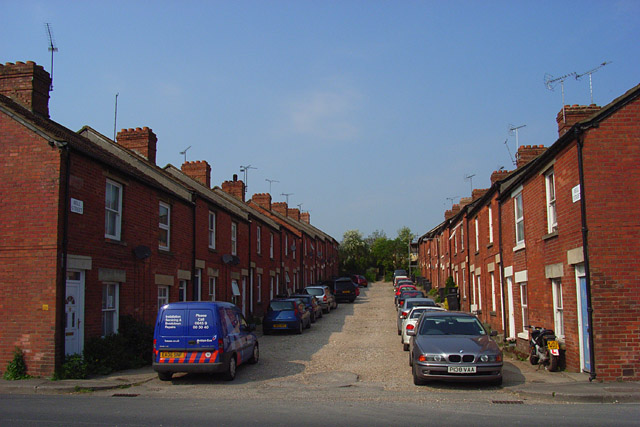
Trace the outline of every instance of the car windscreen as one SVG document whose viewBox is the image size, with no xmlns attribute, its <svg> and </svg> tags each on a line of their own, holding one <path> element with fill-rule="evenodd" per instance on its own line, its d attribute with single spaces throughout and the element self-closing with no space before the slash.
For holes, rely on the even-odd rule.
<svg viewBox="0 0 640 427">
<path fill-rule="evenodd" d="M 294 302 L 292 301 L 272 301 L 269 306 L 270 310 L 275 311 L 295 310 L 294 309 Z"/>
<path fill-rule="evenodd" d="M 427 317 L 423 318 L 420 328 L 419 335 L 468 335 L 475 336 L 486 335 L 484 328 L 476 318 L 464 316 L 439 316 L 437 317 Z"/>
<path fill-rule="evenodd" d="M 335 284 L 335 288 L 338 290 L 347 290 L 351 289 L 354 285 L 353 282 L 349 281 L 337 281 Z"/>
<path fill-rule="evenodd" d="M 424 311 L 427 311 L 423 309 L 416 309 L 412 311 L 410 317 L 412 319 L 416 319 L 420 317 Z"/>
<path fill-rule="evenodd" d="M 423 301 L 413 301 L 407 300 L 406 303 L 406 308 L 411 308 L 415 306 L 428 307 L 437 306 L 434 302 L 421 300 Z"/>
<path fill-rule="evenodd" d="M 320 288 L 306 288 L 305 290 L 308 294 L 316 296 L 321 296 L 324 294 L 324 290 Z"/>
</svg>

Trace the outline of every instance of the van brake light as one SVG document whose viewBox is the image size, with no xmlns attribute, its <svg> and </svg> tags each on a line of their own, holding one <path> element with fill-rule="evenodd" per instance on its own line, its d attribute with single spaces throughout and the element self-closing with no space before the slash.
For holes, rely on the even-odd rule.
<svg viewBox="0 0 640 427">
<path fill-rule="evenodd" d="M 224 340 L 221 338 L 219 338 L 218 341 L 218 350 L 221 354 L 224 350 Z"/>
</svg>

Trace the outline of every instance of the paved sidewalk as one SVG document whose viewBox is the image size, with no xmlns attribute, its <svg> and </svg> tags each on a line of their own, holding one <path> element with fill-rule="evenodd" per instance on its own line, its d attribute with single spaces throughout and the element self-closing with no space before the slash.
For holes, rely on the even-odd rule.
<svg viewBox="0 0 640 427">
<path fill-rule="evenodd" d="M 528 362 L 512 358 L 507 354 L 504 369 L 504 384 L 502 391 L 512 393 L 522 399 L 533 398 L 560 402 L 609 403 L 640 403 L 640 382 L 626 382 L 604 383 L 597 381 L 589 382 L 587 373 L 549 372 L 536 366 L 531 366 Z M 54 381 L 43 378 L 14 381 L 0 380 L 0 394 L 33 394 L 78 393 L 103 390 L 121 390 L 124 394 L 128 388 L 154 380 L 158 377 L 150 366 L 140 369 L 124 371 L 83 380 L 70 380 Z"/>
</svg>

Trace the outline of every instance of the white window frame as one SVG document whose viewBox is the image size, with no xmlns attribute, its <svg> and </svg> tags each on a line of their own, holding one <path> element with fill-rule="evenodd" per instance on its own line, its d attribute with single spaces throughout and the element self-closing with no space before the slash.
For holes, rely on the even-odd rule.
<svg viewBox="0 0 640 427">
<path fill-rule="evenodd" d="M 557 218 L 556 203 L 555 180 L 554 170 L 552 169 L 545 174 L 546 203 L 547 205 L 547 229 L 548 233 L 552 233 L 557 231 Z"/>
<path fill-rule="evenodd" d="M 474 220 L 475 230 L 475 246 L 476 252 L 479 252 L 479 227 L 478 220 L 477 216 Z"/>
<path fill-rule="evenodd" d="M 288 255 L 288 249 L 289 251 L 288 244 L 288 234 L 285 233 L 284 235 L 285 239 L 285 244 L 284 253 L 287 258 Z"/>
<path fill-rule="evenodd" d="M 159 202 L 159 221 L 158 219 L 159 230 L 166 231 L 166 244 L 163 244 L 160 239 L 161 234 L 159 231 L 159 238 L 158 242 L 159 246 L 159 249 L 166 250 L 170 250 L 170 238 L 171 216 L 171 208 L 169 204 L 163 202 Z M 164 224 L 161 219 L 161 213 L 160 213 L 163 208 L 167 210 L 167 220 Z"/>
<path fill-rule="evenodd" d="M 217 277 L 213 276 L 209 276 L 209 294 L 211 301 L 215 301 L 216 299 L 216 295 Z"/>
<path fill-rule="evenodd" d="M 158 309 L 167 304 L 168 304 L 169 300 L 169 286 L 163 285 L 159 285 L 158 288 Z"/>
<path fill-rule="evenodd" d="M 274 236 L 273 232 L 270 232 L 270 258 L 273 259 L 274 257 Z"/>
<path fill-rule="evenodd" d="M 231 226 L 231 255 L 237 256 L 237 223 L 232 221 Z"/>
<path fill-rule="evenodd" d="M 193 300 L 196 301 L 202 301 L 202 269 L 198 268 L 196 268 L 194 274 L 194 283 L 196 291 L 196 295 L 193 296 Z"/>
<path fill-rule="evenodd" d="M 102 336 L 105 336 L 118 333 L 119 325 L 119 283 L 104 283 L 102 289 L 103 289 L 102 298 Z M 106 328 L 106 316 L 112 317 L 113 330 L 107 333 Z M 105 295 L 107 299 L 105 302 Z"/>
<path fill-rule="evenodd" d="M 114 240 L 121 240 L 122 205 L 123 191 L 123 186 L 117 182 L 107 179 L 105 186 L 105 237 Z M 108 206 L 107 199 L 110 193 L 110 187 L 114 187 L 118 190 L 117 199 L 117 206 L 115 207 Z M 110 216 L 112 216 L 115 227 L 113 234 L 109 233 L 108 221 Z"/>
<path fill-rule="evenodd" d="M 481 274 L 477 274 L 479 275 L 476 275 L 478 291 L 478 310 L 482 311 L 482 298 L 481 279 Z"/>
<path fill-rule="evenodd" d="M 460 225 L 460 229 L 461 247 L 461 252 L 464 251 L 465 248 L 464 243 L 464 229 L 463 224 Z"/>
<path fill-rule="evenodd" d="M 496 313 L 496 295 L 495 280 L 495 276 L 494 272 L 490 272 L 491 285 L 492 299 L 492 311 Z"/>
<path fill-rule="evenodd" d="M 564 320 L 563 299 L 562 290 L 562 283 L 560 278 L 551 279 L 552 287 L 552 292 L 554 311 L 554 325 L 556 336 L 560 339 L 564 339 L 565 335 Z"/>
<path fill-rule="evenodd" d="M 489 235 L 489 243 L 493 245 L 494 240 L 493 235 L 493 227 L 492 208 L 490 204 L 488 207 L 488 215 Z"/>
<path fill-rule="evenodd" d="M 465 269 L 463 266 L 461 269 L 462 279 L 463 277 L 462 284 L 462 290 L 463 300 L 465 300 L 467 299 L 466 292 L 466 278 Z"/>
<path fill-rule="evenodd" d="M 257 226 L 256 235 L 257 240 L 256 245 L 256 252 L 259 256 L 261 253 L 261 226 Z"/>
<path fill-rule="evenodd" d="M 257 281 L 256 285 L 257 297 L 257 303 L 261 303 L 262 301 L 262 274 L 257 274 Z"/>
<path fill-rule="evenodd" d="M 208 247 L 211 249 L 215 250 L 216 248 L 216 213 L 212 211 L 209 211 L 208 220 L 208 236 L 209 240 Z"/>
<path fill-rule="evenodd" d="M 514 251 L 521 249 L 525 247 L 524 224 L 524 212 L 523 199 L 522 192 L 518 192 L 513 198 L 514 202 L 514 211 L 515 233 L 516 246 L 514 247 Z"/>
</svg>

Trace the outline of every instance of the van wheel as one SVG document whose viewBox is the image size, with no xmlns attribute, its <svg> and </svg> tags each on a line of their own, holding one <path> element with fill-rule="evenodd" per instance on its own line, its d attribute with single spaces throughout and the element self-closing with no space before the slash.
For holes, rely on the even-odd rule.
<svg viewBox="0 0 640 427">
<path fill-rule="evenodd" d="M 403 350 L 405 351 L 409 351 L 410 347 L 409 344 L 403 344 Z"/>
<path fill-rule="evenodd" d="M 299 323 L 298 327 L 296 331 L 297 334 L 302 334 L 303 332 L 303 324 L 302 319 Z"/>
<path fill-rule="evenodd" d="M 235 379 L 236 375 L 236 370 L 237 366 L 236 357 L 235 353 L 230 356 L 227 370 L 224 375 L 224 380 L 228 381 L 232 381 Z"/>
<path fill-rule="evenodd" d="M 259 359 L 259 347 L 257 343 L 256 343 L 253 348 L 253 350 L 252 355 L 248 362 L 251 364 L 254 364 L 258 363 Z"/>
<path fill-rule="evenodd" d="M 158 372 L 158 376 L 161 381 L 170 381 L 172 377 L 172 372 Z"/>
</svg>

